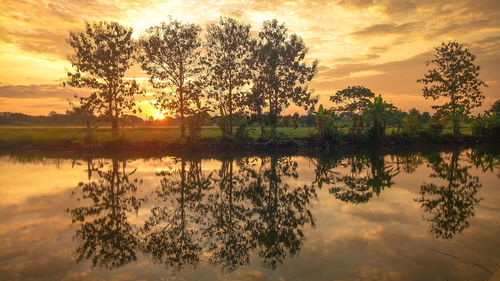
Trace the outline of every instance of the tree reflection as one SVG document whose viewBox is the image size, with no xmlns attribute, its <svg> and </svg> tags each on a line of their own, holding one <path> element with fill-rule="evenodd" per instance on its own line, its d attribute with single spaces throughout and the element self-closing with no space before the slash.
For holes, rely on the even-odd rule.
<svg viewBox="0 0 500 281">
<path fill-rule="evenodd" d="M 400 172 L 390 164 L 386 163 L 384 155 L 378 153 L 374 153 L 367 156 L 357 156 L 348 157 L 338 165 L 348 169 L 347 175 L 338 175 L 334 184 L 328 191 L 342 201 L 355 204 L 368 202 L 372 198 L 373 194 L 379 195 L 382 190 L 387 187 L 391 187 L 393 183 L 392 178 Z"/>
<path fill-rule="evenodd" d="M 442 155 L 438 153 L 433 154 L 428 157 L 429 166 L 435 171 L 429 176 L 432 178 L 438 178 L 446 181 L 446 185 L 441 185 L 434 183 L 425 183 L 421 186 L 420 195 L 422 196 L 416 199 L 426 211 L 432 215 L 428 220 L 431 224 L 430 231 L 435 234 L 437 238 L 449 239 L 453 238 L 456 233 L 460 233 L 469 226 L 468 219 L 474 215 L 474 206 L 481 200 L 477 198 L 477 192 L 481 185 L 478 177 L 470 175 L 469 170 L 471 166 L 463 164 L 460 160 L 460 151 L 454 151 L 449 155 Z"/>
<path fill-rule="evenodd" d="M 287 257 L 298 253 L 304 240 L 303 227 L 309 224 L 314 225 L 314 219 L 308 207 L 311 197 L 316 197 L 316 193 L 313 185 L 307 185 L 294 187 L 282 181 L 282 177 L 287 177 L 298 178 L 297 167 L 297 162 L 292 161 L 290 157 L 286 157 L 280 158 L 271 156 L 269 160 L 269 168 L 264 168 L 263 172 L 258 174 L 250 184 L 248 191 L 248 195 L 252 203 L 252 210 L 254 219 L 251 223 L 252 236 L 256 241 L 259 247 L 259 254 L 263 259 L 264 265 L 273 269 Z M 263 162 L 268 161 L 268 159 L 263 159 Z"/>
<path fill-rule="evenodd" d="M 255 246 L 255 242 L 250 235 L 250 226 L 249 222 L 251 215 L 251 206 L 246 197 L 247 192 L 249 185 L 249 170 L 244 166 L 252 164 L 247 161 L 239 164 L 239 171 L 235 174 L 233 160 L 223 160 L 220 169 L 218 173 L 219 177 L 215 182 L 219 187 L 208 195 L 206 203 L 204 207 L 208 214 L 206 227 L 203 232 L 209 237 L 208 250 L 210 254 L 209 260 L 212 264 L 216 264 L 220 265 L 223 271 L 233 271 L 238 267 L 249 263 L 249 253 Z"/>
<path fill-rule="evenodd" d="M 202 249 L 200 242 L 202 238 L 199 225 L 204 217 L 196 212 L 199 208 L 199 203 L 204 193 L 211 186 L 211 175 L 205 176 L 203 174 L 200 161 L 192 161 L 187 164 L 185 160 L 180 160 L 180 169 L 172 171 L 163 171 L 157 174 L 161 177 L 159 189 L 155 192 L 155 196 L 163 203 L 161 206 L 156 206 L 151 209 L 152 214 L 144 224 L 145 241 L 143 248 L 145 252 L 151 254 L 155 262 L 167 265 L 179 270 L 188 265 L 197 265 L 200 261 L 200 256 Z"/>
<path fill-rule="evenodd" d="M 94 266 L 98 265 L 108 268 L 117 268 L 132 261 L 136 260 L 136 252 L 139 242 L 137 236 L 137 229 L 130 224 L 126 215 L 131 212 L 137 213 L 142 201 L 134 196 L 138 186 L 143 181 L 129 178 L 135 171 L 126 172 L 126 161 L 119 161 L 113 158 L 111 167 L 101 161 L 97 162 L 88 160 L 89 183 L 80 182 L 78 186 L 81 190 L 82 196 L 78 200 L 83 199 L 86 205 L 69 210 L 73 223 L 80 223 L 80 227 L 76 232 L 76 236 L 82 243 L 76 250 L 78 261 L 89 259 Z M 97 180 L 92 180 L 93 175 L 97 175 Z"/>
</svg>

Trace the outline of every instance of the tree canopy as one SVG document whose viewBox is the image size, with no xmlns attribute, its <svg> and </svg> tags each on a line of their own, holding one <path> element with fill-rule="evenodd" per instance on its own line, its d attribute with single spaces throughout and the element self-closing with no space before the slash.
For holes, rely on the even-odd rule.
<svg viewBox="0 0 500 281">
<path fill-rule="evenodd" d="M 228 17 L 221 17 L 217 24 L 212 24 L 207 26 L 207 33 L 205 47 L 207 53 L 204 59 L 207 75 L 207 86 L 209 86 L 210 92 L 209 97 L 213 97 L 218 111 L 222 117 L 228 116 L 228 123 L 224 118 L 221 125 L 223 136 L 231 135 L 233 131 L 232 113 L 241 108 L 242 103 L 244 99 L 244 86 L 249 85 L 251 76 L 252 57 L 254 52 L 255 40 L 251 38 L 249 25 Z"/>
<path fill-rule="evenodd" d="M 276 121 L 281 112 L 293 103 L 307 110 L 313 107 L 318 100 L 312 97 L 312 93 L 308 88 L 307 84 L 312 80 L 317 70 L 317 61 L 314 61 L 311 65 L 307 65 L 304 60 L 308 50 L 302 38 L 294 34 L 289 35 L 286 26 L 274 20 L 264 22 L 262 29 L 259 33 L 259 40 L 255 60 L 255 74 L 253 88 L 253 99 L 259 98 L 264 100 L 256 103 L 269 108 L 269 115 L 271 119 L 272 135 L 276 137 Z"/>
<path fill-rule="evenodd" d="M 139 43 L 141 47 L 141 53 L 140 60 L 142 68 L 150 77 L 150 81 L 153 87 L 160 90 L 157 96 L 155 106 L 162 111 L 166 111 L 172 114 L 180 114 L 181 120 L 181 137 L 185 138 L 185 128 L 184 119 L 187 109 L 192 102 L 189 98 L 189 93 L 186 92 L 188 88 L 186 85 L 189 81 L 197 78 L 201 71 L 200 62 L 201 40 L 200 35 L 201 31 L 201 27 L 195 24 L 183 23 L 172 19 L 168 24 L 164 23 L 147 29 L 145 34 L 140 38 Z"/>
<path fill-rule="evenodd" d="M 112 126 L 112 136 L 117 137 L 119 128 L 118 123 L 119 119 L 124 116 L 126 109 L 136 113 L 134 95 L 142 93 L 135 80 L 130 81 L 124 78 L 126 72 L 134 62 L 135 46 L 132 36 L 132 29 L 123 26 L 116 22 L 98 22 L 94 23 L 87 23 L 84 32 L 71 32 L 67 41 L 75 53 L 68 58 L 74 69 L 67 73 L 67 80 L 63 83 L 75 87 L 86 87 L 94 90 L 90 96 L 80 98 L 79 102 L 82 109 L 98 113 L 111 122 Z"/>
<path fill-rule="evenodd" d="M 436 52 L 433 59 L 426 62 L 427 66 L 432 64 L 433 68 L 429 69 L 422 79 L 416 81 L 424 85 L 422 89 L 424 97 L 436 100 L 440 98 L 449 98 L 444 104 L 432 106 L 439 114 L 450 117 L 453 122 L 453 129 L 454 135 L 459 135 L 459 121 L 461 117 L 469 115 L 471 110 L 476 107 L 480 106 L 485 98 L 480 89 L 481 86 L 486 86 L 485 82 L 479 79 L 480 67 L 475 64 L 475 56 L 464 46 L 456 42 L 443 42 L 440 47 L 436 47 Z"/>
</svg>

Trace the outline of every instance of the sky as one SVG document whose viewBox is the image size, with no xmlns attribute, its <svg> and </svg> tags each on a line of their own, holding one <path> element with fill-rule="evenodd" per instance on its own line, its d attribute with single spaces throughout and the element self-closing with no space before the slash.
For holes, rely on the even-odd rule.
<svg viewBox="0 0 500 281">
<path fill-rule="evenodd" d="M 63 113 L 69 108 L 68 101 L 76 94 L 84 94 L 89 91 L 60 86 L 70 65 L 66 58 L 73 52 L 65 41 L 71 31 L 82 30 L 86 21 L 117 21 L 134 29 L 135 38 L 147 28 L 169 20 L 169 16 L 184 22 L 194 22 L 203 26 L 218 21 L 220 16 L 230 16 L 251 24 L 253 32 L 258 32 L 263 21 L 275 18 L 286 25 L 291 33 L 295 33 L 303 38 L 309 50 L 307 61 L 319 60 L 319 70 L 309 87 L 319 96 L 320 103 L 330 107 L 328 96 L 348 86 L 361 85 L 369 88 L 403 110 L 414 108 L 432 112 L 431 106 L 439 102 L 423 99 L 421 85 L 415 81 L 423 76 L 427 69 L 425 62 L 433 58 L 434 49 L 444 41 L 454 40 L 466 45 L 476 57 L 476 63 L 481 66 L 481 78 L 490 86 L 482 89 L 486 98 L 480 110 L 486 109 L 500 97 L 500 0 L 315 0 L 293 1 L 270 0 L 214 1 L 210 0 L 200 1 L 143 1 L 137 0 L 115 1 L 87 0 L 74 1 L 18 0 L 0 0 L 2 7 L 0 11 L 0 112 L 8 111 L 40 115 L 45 115 L 52 111 Z M 147 96 L 140 99 L 141 117 L 159 115 L 149 104 L 154 92 L 150 91 Z M 130 78 L 148 78 L 137 65 L 126 74 Z M 292 107 L 284 113 L 294 113 L 297 109 Z"/>
</svg>

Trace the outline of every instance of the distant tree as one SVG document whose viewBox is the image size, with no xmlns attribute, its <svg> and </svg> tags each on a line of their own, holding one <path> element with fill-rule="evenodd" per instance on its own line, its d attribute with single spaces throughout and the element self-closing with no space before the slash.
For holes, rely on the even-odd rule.
<svg viewBox="0 0 500 281">
<path fill-rule="evenodd" d="M 431 117 L 429 112 L 423 112 L 420 116 L 420 118 L 419 118 L 422 123 L 429 123 L 431 119 Z"/>
<path fill-rule="evenodd" d="M 311 97 L 311 91 L 308 90 L 307 84 L 311 81 L 315 74 L 317 69 L 317 61 L 315 61 L 309 66 L 303 61 L 308 51 L 301 37 L 295 34 L 289 35 L 287 29 L 283 24 L 279 24 L 277 20 L 273 20 L 264 22 L 262 29 L 259 33 L 259 40 L 255 57 L 255 74 L 252 94 L 251 98 L 257 98 L 264 99 L 260 102 L 255 102 L 260 106 L 265 106 L 269 107 L 269 114 L 271 126 L 271 134 L 273 138 L 277 137 L 276 125 L 278 117 L 284 109 L 288 107 L 291 102 L 307 110 L 312 108 L 318 99 Z"/>
<path fill-rule="evenodd" d="M 362 86 L 351 86 L 347 88 L 339 91 L 338 91 L 332 96 L 330 96 L 330 100 L 336 104 L 335 111 L 338 114 L 348 115 L 351 120 L 353 121 L 353 125 L 351 131 L 352 134 L 357 135 L 360 133 L 360 129 L 364 127 L 362 121 L 361 116 L 365 111 L 369 109 L 372 103 L 371 101 L 376 95 L 369 89 Z"/>
<path fill-rule="evenodd" d="M 254 48 L 255 42 L 250 35 L 250 25 L 238 21 L 232 18 L 225 17 L 221 17 L 217 24 L 212 24 L 207 26 L 207 37 L 205 47 L 207 54 L 204 58 L 204 63 L 207 68 L 207 81 L 211 90 L 208 97 L 215 99 L 217 109 L 220 113 L 221 119 L 221 125 L 223 136 L 227 136 L 233 134 L 233 113 L 241 109 L 244 93 L 244 87 L 250 84 L 251 72 L 252 53 Z"/>
<path fill-rule="evenodd" d="M 132 29 L 123 26 L 115 22 L 98 22 L 93 24 L 87 23 L 84 32 L 71 32 L 67 41 L 74 50 L 74 54 L 68 58 L 75 71 L 67 73 L 68 79 L 62 84 L 77 87 L 86 87 L 96 90 L 88 97 L 84 97 L 80 99 L 81 106 L 96 112 L 106 120 L 110 121 L 112 126 L 112 137 L 119 136 L 119 121 L 127 110 L 136 112 L 135 107 L 134 95 L 143 93 L 135 80 L 125 80 L 125 73 L 133 63 L 136 48 L 132 36 Z"/>
<path fill-rule="evenodd" d="M 484 81 L 478 79 L 480 67 L 474 63 L 475 57 L 466 47 L 456 42 L 442 43 L 442 46 L 436 48 L 435 59 L 426 62 L 426 64 L 435 66 L 421 79 L 416 81 L 423 84 L 423 96 L 435 100 L 444 97 L 449 98 L 449 101 L 441 105 L 432 106 L 438 111 L 437 113 L 441 115 L 450 117 L 453 124 L 453 134 L 457 137 L 460 133 L 459 122 L 461 118 L 470 114 L 471 109 L 481 105 L 484 98 L 480 89 L 481 86 L 487 86 Z"/>
<path fill-rule="evenodd" d="M 420 121 L 420 113 L 417 109 L 413 108 L 409 110 L 409 112 L 403 119 L 403 124 L 404 132 L 408 135 L 412 136 L 416 136 L 422 129 L 422 124 Z"/>
<path fill-rule="evenodd" d="M 155 105 L 158 109 L 174 114 L 180 114 L 181 124 L 181 137 L 185 139 L 185 124 L 184 120 L 188 106 L 189 108 L 191 102 L 186 96 L 186 83 L 190 80 L 197 78 L 201 71 L 200 62 L 200 55 L 201 41 L 200 36 L 201 30 L 200 26 L 193 24 L 185 24 L 175 20 L 171 20 L 168 24 L 162 23 L 158 26 L 151 27 L 147 29 L 145 35 L 141 37 L 139 41 L 142 51 L 139 60 L 143 69 L 150 77 L 150 81 L 153 87 L 160 90 L 156 97 L 157 101 Z M 164 91 L 168 87 L 171 91 Z"/>
<path fill-rule="evenodd" d="M 496 115 L 500 115 L 500 99 L 498 100 L 491 106 L 490 111 L 496 113 Z"/>
</svg>

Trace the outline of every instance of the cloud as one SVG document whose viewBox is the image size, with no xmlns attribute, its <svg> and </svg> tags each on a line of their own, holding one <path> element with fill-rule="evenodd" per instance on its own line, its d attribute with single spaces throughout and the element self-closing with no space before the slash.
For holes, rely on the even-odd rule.
<svg viewBox="0 0 500 281">
<path fill-rule="evenodd" d="M 393 23 L 375 24 L 362 29 L 351 33 L 350 35 L 362 37 L 369 36 L 383 35 L 398 34 L 407 34 L 417 29 L 422 23 L 418 22 L 411 22 L 407 23 L 401 24 L 400 25 Z"/>
<path fill-rule="evenodd" d="M 14 85 L 0 86 L 0 97 L 9 98 L 23 99 L 28 98 L 55 98 L 64 100 L 68 99 L 72 99 L 74 95 L 85 95 L 89 93 L 89 90 L 85 89 L 78 89 L 69 87 L 65 87 L 58 85 L 52 85 L 48 84 L 46 85 Z"/>
</svg>

